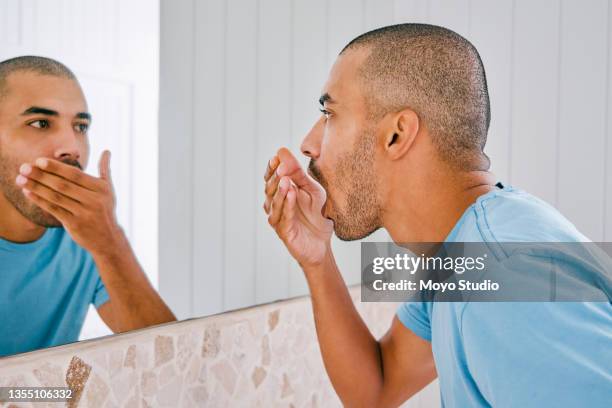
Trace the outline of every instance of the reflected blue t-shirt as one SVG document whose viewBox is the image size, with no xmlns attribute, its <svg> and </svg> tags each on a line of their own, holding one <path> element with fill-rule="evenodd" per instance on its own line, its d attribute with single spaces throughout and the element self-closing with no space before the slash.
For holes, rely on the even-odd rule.
<svg viewBox="0 0 612 408">
<path fill-rule="evenodd" d="M 90 254 L 73 241 L 67 232 L 62 228 L 49 228 L 37 241 L 23 244 L 15 243 L 0 239 L 0 324 L 2 325 L 0 339 L 0 356 L 8 355 L 77 341 L 90 304 L 98 307 L 110 299 Z"/>
<path fill-rule="evenodd" d="M 612 407 L 612 304 L 607 302 L 406 302 L 398 309 L 397 315 L 400 321 L 417 335 L 431 342 L 439 380 L 442 403 L 443 407 L 607 407 Z M 525 192 L 507 186 L 483 195 L 466 210 L 447 238 L 445 242 L 583 242 L 588 240 L 552 206 Z M 550 254 L 543 257 L 531 257 L 529 265 L 534 274 L 549 271 L 552 262 L 563 262 Z"/>
</svg>

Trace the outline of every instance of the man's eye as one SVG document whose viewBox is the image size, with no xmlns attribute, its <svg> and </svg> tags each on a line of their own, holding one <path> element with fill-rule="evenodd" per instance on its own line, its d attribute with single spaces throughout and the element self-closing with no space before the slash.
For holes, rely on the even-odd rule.
<svg viewBox="0 0 612 408">
<path fill-rule="evenodd" d="M 87 133 L 89 126 L 90 125 L 82 123 L 80 124 L 76 124 L 75 127 L 74 127 L 76 131 L 83 134 Z"/>
<path fill-rule="evenodd" d="M 29 126 L 31 126 L 35 128 L 42 129 L 48 128 L 50 125 L 48 121 L 46 120 L 37 120 L 30 123 L 29 122 Z"/>
<path fill-rule="evenodd" d="M 327 118 L 325 119 L 329 119 L 330 113 L 330 112 L 323 108 L 322 108 L 320 109 L 319 109 L 322 114 Z"/>
</svg>

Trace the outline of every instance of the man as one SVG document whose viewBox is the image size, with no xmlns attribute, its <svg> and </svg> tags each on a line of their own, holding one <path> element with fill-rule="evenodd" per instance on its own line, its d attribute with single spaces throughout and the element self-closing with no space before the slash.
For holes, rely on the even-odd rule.
<svg viewBox="0 0 612 408">
<path fill-rule="evenodd" d="M 310 289 L 317 332 L 326 369 L 339 396 L 346 406 L 381 407 L 397 406 L 439 376 L 442 401 L 445 407 L 511 406 L 516 407 L 609 406 L 612 396 L 612 308 L 609 302 L 596 303 L 410 302 L 400 306 L 387 334 L 377 342 L 357 313 L 335 263 L 330 244 L 332 231 L 342 240 L 358 240 L 383 227 L 397 243 L 434 242 L 525 242 L 582 241 L 586 239 L 553 208 L 524 192 L 496 183 L 483 150 L 490 119 L 489 102 L 484 69 L 476 49 L 458 34 L 438 26 L 403 24 L 370 31 L 349 43 L 336 59 L 320 100 L 323 114 L 302 142 L 302 152 L 311 159 L 307 175 L 292 154 L 284 147 L 270 160 L 265 175 L 265 208 L 269 222 L 303 270 Z M 536 275 L 562 259 L 533 257 L 530 267 Z"/>
<path fill-rule="evenodd" d="M 91 119 L 82 90 L 74 74 L 59 62 L 42 57 L 24 56 L 0 62 L 0 218 L 0 321 L 3 327 L 0 339 L 0 355 L 7 355 L 77 341 L 90 303 L 94 304 L 103 321 L 116 333 L 174 320 L 174 316 L 149 283 L 115 217 L 115 202 L 110 172 L 110 152 L 104 152 L 99 163 L 100 178 L 88 175 L 82 171 L 87 165 L 89 151 L 87 135 Z"/>
</svg>

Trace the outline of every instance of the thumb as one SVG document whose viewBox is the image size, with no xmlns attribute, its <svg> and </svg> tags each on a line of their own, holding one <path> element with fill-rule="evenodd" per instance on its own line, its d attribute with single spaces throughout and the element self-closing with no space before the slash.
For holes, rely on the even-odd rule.
<svg viewBox="0 0 612 408">
<path fill-rule="evenodd" d="M 310 193 L 319 193 L 321 188 L 317 182 L 309 175 L 304 170 L 297 159 L 295 157 L 287 148 L 283 147 L 276 153 L 281 163 L 278 167 L 277 170 L 279 177 L 287 176 L 300 188 Z"/>
<path fill-rule="evenodd" d="M 111 180 L 110 161 L 111 155 L 110 151 L 106 150 L 102 153 L 99 163 L 99 174 L 101 179 L 105 180 L 110 182 Z"/>
</svg>

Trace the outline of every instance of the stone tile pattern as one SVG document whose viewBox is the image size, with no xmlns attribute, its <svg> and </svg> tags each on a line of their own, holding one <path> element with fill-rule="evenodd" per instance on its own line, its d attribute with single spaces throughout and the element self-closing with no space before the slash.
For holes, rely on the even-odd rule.
<svg viewBox="0 0 612 408">
<path fill-rule="evenodd" d="M 49 350 L 43 350 L 14 358 L 23 360 L 5 367 L 0 360 L 0 386 L 70 386 L 79 398 L 70 404 L 39 404 L 35 406 L 124 407 L 334 407 L 341 405 L 332 388 L 324 369 L 319 351 L 309 297 L 299 299 L 265 305 L 215 316 L 196 319 L 144 330 L 137 338 L 118 336 L 87 343 L 79 343 Z M 359 288 L 352 288 L 351 292 L 359 310 L 375 336 L 380 337 L 389 326 L 398 303 L 359 303 Z M 19 407 L 29 407 L 33 404 L 20 404 Z"/>
</svg>

